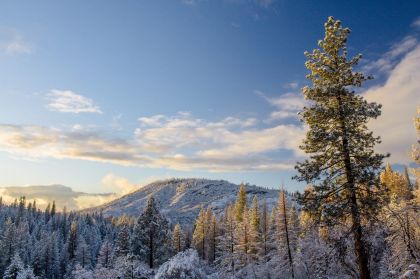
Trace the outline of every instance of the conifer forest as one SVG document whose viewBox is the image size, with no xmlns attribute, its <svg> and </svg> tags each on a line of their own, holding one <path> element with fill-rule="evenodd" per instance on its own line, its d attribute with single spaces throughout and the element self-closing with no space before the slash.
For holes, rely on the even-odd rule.
<svg viewBox="0 0 420 279">
<path fill-rule="evenodd" d="M 305 186 L 299 191 L 289 191 L 287 183 L 271 190 L 275 198 L 267 197 L 268 190 L 243 183 L 232 191 L 232 200 L 227 194 L 217 203 L 194 203 L 188 199 L 175 213 L 168 210 L 169 203 L 162 201 L 162 195 L 145 192 L 144 206 L 135 206 L 130 211 L 126 210 L 135 199 L 127 192 L 112 209 L 122 214 L 110 214 L 97 207 L 91 206 L 82 210 L 67 209 L 58 203 L 50 201 L 47 206 L 39 205 L 36 200 L 23 194 L 11 201 L 0 197 L 0 277 L 6 279 L 220 279 L 226 278 L 249 279 L 352 279 L 409 279 L 420 278 L 420 141 L 405 146 L 410 164 L 404 167 L 391 165 L 388 160 L 392 154 L 378 151 L 382 135 L 372 132 L 369 122 L 381 120 L 382 106 L 380 102 L 371 102 L 361 92 L 367 82 L 375 78 L 365 73 L 360 54 L 347 43 L 358 35 L 338 19 L 330 16 L 323 25 L 316 48 L 305 52 L 306 80 L 299 93 L 305 104 L 299 109 L 298 117 L 304 128 L 303 140 L 299 144 L 299 150 L 303 155 L 295 162 L 292 180 Z M 184 189 L 164 190 L 182 200 L 184 191 L 189 191 L 194 198 L 211 191 L 204 188 L 203 192 Z M 409 126 L 420 137 L 420 106 Z M 184 136 L 185 146 L 200 143 L 190 142 L 187 132 Z M 124 152 L 120 148 L 120 142 L 112 142 L 116 152 Z M 194 212 L 193 218 L 182 216 L 185 211 Z M 216 168 L 214 174 L 224 176 Z M 163 115 L 153 121 L 162 121 Z M 419 104 L 420 98 L 411 101 Z M 188 159 L 174 156 L 181 161 Z M 187 113 L 183 121 L 189 121 Z"/>
</svg>

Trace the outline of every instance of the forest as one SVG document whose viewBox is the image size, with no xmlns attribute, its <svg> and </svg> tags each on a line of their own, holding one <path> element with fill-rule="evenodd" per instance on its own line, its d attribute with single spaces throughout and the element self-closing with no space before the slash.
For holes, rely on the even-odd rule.
<svg viewBox="0 0 420 279">
<path fill-rule="evenodd" d="M 235 203 L 227 205 L 223 214 L 217 214 L 210 208 L 202 208 L 194 223 L 187 227 L 171 223 L 159 209 L 159 203 L 151 195 L 146 207 L 135 216 L 105 217 L 99 212 L 92 214 L 77 212 L 58 211 L 54 202 L 42 211 L 35 203 L 23 197 L 11 204 L 5 204 L 0 200 L 0 276 L 5 279 L 33 279 L 136 278 L 157 279 L 274 278 L 341 278 L 379 279 L 394 278 L 420 278 L 420 192 L 419 188 L 420 172 L 417 166 L 420 162 L 420 143 L 414 143 L 410 156 L 416 164 L 399 171 L 384 162 L 390 154 L 377 154 L 374 148 L 381 140 L 368 129 L 368 122 L 381 116 L 381 105 L 367 102 L 356 90 L 371 78 L 355 70 L 362 55 L 348 57 L 347 40 L 351 30 L 342 26 L 340 21 L 330 17 L 325 24 L 325 37 L 317 43 L 319 48 L 306 53 L 309 85 L 301 89 L 307 104 L 298 115 L 308 128 L 301 149 L 307 154 L 307 159 L 296 164 L 296 180 L 306 183 L 305 191 L 289 194 L 281 188 L 276 206 L 270 209 L 265 201 L 248 195 L 245 186 L 241 186 Z M 420 134 L 420 117 L 416 117 L 413 128 Z"/>
</svg>

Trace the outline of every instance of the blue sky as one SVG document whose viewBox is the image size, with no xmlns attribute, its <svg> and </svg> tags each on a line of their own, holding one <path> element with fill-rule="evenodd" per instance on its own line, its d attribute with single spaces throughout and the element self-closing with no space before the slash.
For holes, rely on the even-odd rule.
<svg viewBox="0 0 420 279">
<path fill-rule="evenodd" d="M 384 103 L 383 119 L 371 124 L 373 130 L 384 138 L 384 145 L 377 150 L 392 152 L 390 162 L 401 165 L 410 163 L 407 153 L 416 136 L 411 121 L 419 104 L 419 55 L 420 5 L 418 1 L 298 1 L 264 0 L 172 0 L 163 1 L 2 1 L 0 12 L 0 126 L 0 186 L 60 183 L 85 192 L 126 191 L 151 180 L 172 177 L 207 177 L 277 188 L 283 181 L 290 190 L 302 189 L 303 185 L 290 180 L 295 162 L 303 157 L 298 148 L 304 129 L 295 116 L 302 102 L 299 89 L 306 84 L 303 51 L 315 49 L 317 40 L 323 37 L 323 24 L 331 14 L 352 29 L 349 46 L 351 54 L 363 53 L 365 58 L 359 68 L 376 76 L 377 80 L 367 83 L 363 91 L 368 99 Z"/>
</svg>

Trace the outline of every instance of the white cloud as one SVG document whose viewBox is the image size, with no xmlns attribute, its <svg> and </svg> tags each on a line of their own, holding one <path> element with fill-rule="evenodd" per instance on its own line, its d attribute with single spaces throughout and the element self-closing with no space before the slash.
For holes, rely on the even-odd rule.
<svg viewBox="0 0 420 279">
<path fill-rule="evenodd" d="M 373 120 L 369 125 L 373 130 L 375 134 L 381 136 L 383 143 L 378 146 L 378 151 L 385 153 L 390 151 L 391 157 L 389 160 L 393 163 L 400 163 L 407 164 L 410 160 L 409 154 L 410 146 L 417 141 L 413 123 L 413 119 L 416 114 L 417 107 L 420 103 L 419 95 L 420 89 L 420 46 L 418 43 L 417 46 L 406 54 L 390 72 L 387 80 L 383 85 L 372 88 L 366 91 L 363 95 L 370 101 L 374 101 L 383 105 L 382 114 L 377 120 Z"/>
<path fill-rule="evenodd" d="M 301 111 L 305 104 L 304 99 L 300 93 L 285 93 L 278 97 L 268 97 L 263 93 L 259 91 L 255 91 L 257 95 L 263 97 L 268 103 L 276 108 L 276 111 L 271 112 L 268 122 L 275 120 L 280 120 L 294 117 L 295 119 L 298 115 L 298 112 Z"/>
<path fill-rule="evenodd" d="M 65 206 L 67 210 L 79 210 L 85 208 L 92 207 L 113 200 L 118 197 L 116 194 L 93 194 L 73 191 L 72 188 L 61 185 L 31 185 L 27 186 L 16 186 L 0 187 L 0 195 L 5 203 L 10 203 L 22 196 L 25 196 L 28 202 L 36 201 L 37 208 L 43 209 L 50 203 L 55 202 L 58 210 L 62 210 Z"/>
<path fill-rule="evenodd" d="M 63 130 L 39 126 L 5 125 L 0 125 L 0 150 L 16 156 L 23 156 L 31 158 L 48 158 L 89 160 L 124 165 L 182 170 L 198 169 L 212 171 L 271 170 L 292 169 L 295 158 L 301 155 L 298 146 L 300 140 L 303 136 L 304 132 L 302 127 L 293 125 L 278 125 L 268 128 L 259 128 L 255 126 L 258 121 L 254 118 L 241 119 L 234 117 L 228 117 L 218 121 L 212 122 L 193 117 L 187 113 L 180 113 L 171 117 L 160 115 L 156 116 L 139 118 L 140 127 L 135 130 L 131 139 L 111 139 L 92 129 L 86 129 L 77 125 L 67 130 Z M 276 155 L 269 154 L 269 152 L 282 150 L 293 155 L 286 158 Z"/>
<path fill-rule="evenodd" d="M 139 185 L 132 183 L 127 179 L 123 177 L 114 175 L 113 173 L 109 173 L 101 179 L 103 180 L 101 181 L 104 186 L 112 191 L 117 193 L 121 195 L 125 195 L 130 193 L 138 189 L 139 189 Z"/>
<path fill-rule="evenodd" d="M 59 90 L 53 89 L 47 94 L 47 98 L 49 102 L 47 106 L 50 110 L 61 112 L 70 113 L 102 113 L 99 107 L 94 104 L 93 100 L 90 99 L 81 95 L 79 95 L 69 90 Z"/>
<path fill-rule="evenodd" d="M 11 28 L 6 28 L 2 27 L 4 28 L 0 28 L 0 51 L 7 55 L 28 54 L 32 52 L 32 48 L 29 45 L 24 39 L 22 35 L 15 29 Z"/>
<path fill-rule="evenodd" d="M 128 141 L 121 139 L 109 139 L 96 132 L 84 129 L 74 129 L 72 128 L 67 131 L 35 125 L 12 125 L 2 124 L 0 127 L 0 150 L 7 152 L 10 154 L 32 158 L 43 158 L 72 159 L 78 159 L 96 161 L 125 165 L 134 165 L 147 162 L 147 157 L 138 155 L 136 147 Z"/>
<path fill-rule="evenodd" d="M 362 67 L 363 72 L 371 73 L 373 72 L 377 74 L 381 73 L 385 73 L 389 74 L 389 73 L 401 59 L 401 55 L 402 56 L 416 47 L 418 43 L 417 39 L 413 36 L 406 36 L 403 40 L 391 46 L 391 49 L 383 55 L 378 60 L 370 62 Z"/>
</svg>

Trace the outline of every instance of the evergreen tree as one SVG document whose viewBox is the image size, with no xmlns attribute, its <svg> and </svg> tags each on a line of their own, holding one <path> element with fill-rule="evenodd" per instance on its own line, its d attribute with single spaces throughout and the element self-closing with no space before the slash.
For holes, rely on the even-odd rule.
<svg viewBox="0 0 420 279">
<path fill-rule="evenodd" d="M 374 153 L 374 145 L 381 140 L 373 136 L 367 129 L 367 122 L 372 118 L 377 118 L 380 114 L 380 105 L 366 102 L 363 97 L 353 92 L 351 87 L 360 87 L 367 78 L 361 73 L 353 71 L 361 56 L 348 59 L 346 45 L 350 29 L 341 27 L 341 22 L 330 17 L 325 24 L 325 38 L 318 43 L 320 49 L 316 49 L 311 53 L 304 53 L 309 58 L 305 64 L 310 71 L 306 78 L 312 81 L 312 87 L 307 86 L 302 89 L 305 99 L 309 101 L 309 106 L 304 108 L 300 115 L 309 127 L 304 144 L 300 147 L 311 157 L 302 163 L 298 163 L 296 167 L 299 173 L 296 179 L 310 183 L 314 185 L 316 199 L 307 199 L 305 193 L 299 198 L 304 210 L 311 210 L 323 215 L 327 225 L 332 225 L 342 218 L 350 217 L 354 242 L 354 249 L 356 256 L 360 279 L 371 279 L 368 263 L 368 256 L 363 241 L 362 214 L 380 208 L 377 200 L 380 196 L 379 192 L 371 193 L 378 184 L 377 174 L 381 167 L 384 155 Z"/>
<path fill-rule="evenodd" d="M 116 240 L 116 244 L 115 253 L 117 257 L 121 256 L 125 256 L 129 253 L 130 247 L 130 232 L 129 227 L 127 223 L 120 224 L 120 228 L 118 232 Z"/>
<path fill-rule="evenodd" d="M 22 261 L 18 254 L 19 253 L 16 253 L 11 261 L 10 265 L 7 268 L 4 274 L 3 279 L 17 279 L 18 274 L 22 272 L 23 272 L 24 268 L 23 262 Z"/>
<path fill-rule="evenodd" d="M 51 216 L 50 212 L 51 210 L 51 205 L 49 202 L 44 212 L 44 217 L 46 222 L 48 222 Z"/>
<path fill-rule="evenodd" d="M 105 240 L 103 243 L 99 252 L 97 264 L 98 264 L 105 268 L 109 268 L 112 267 L 114 254 L 113 251 L 113 247 L 111 243 L 109 241 Z"/>
<path fill-rule="evenodd" d="M 74 221 L 71 223 L 70 230 L 67 242 L 68 254 L 68 256 L 70 260 L 75 258 L 78 241 L 78 227 L 76 222 Z"/>
<path fill-rule="evenodd" d="M 137 220 L 135 225 L 131 242 L 131 250 L 134 255 L 138 255 L 140 259 L 148 264 L 150 268 L 153 268 L 165 261 L 169 257 L 170 251 L 169 247 L 170 239 L 170 234 L 168 226 L 168 222 L 161 214 L 158 209 L 154 198 L 150 197 L 143 212 Z"/>
<path fill-rule="evenodd" d="M 252 202 L 252 205 L 249 211 L 249 215 L 250 237 L 250 246 L 249 251 L 255 261 L 257 261 L 260 259 L 262 251 L 262 237 L 260 227 L 261 223 L 260 216 L 260 211 L 259 206 L 258 199 L 255 195 Z"/>
<path fill-rule="evenodd" d="M 184 236 L 181 226 L 179 223 L 177 223 L 174 228 L 172 235 L 172 244 L 175 252 L 177 253 L 181 252 L 184 248 L 185 243 Z"/>
<path fill-rule="evenodd" d="M 244 184 L 241 184 L 239 189 L 237 199 L 235 205 L 235 211 L 236 219 L 238 222 L 242 222 L 243 215 L 246 207 L 247 207 L 247 199 L 246 190 Z"/>
<path fill-rule="evenodd" d="M 269 231 L 267 239 L 268 239 L 267 252 L 267 257 L 266 255 L 267 261 L 268 261 L 274 257 L 278 257 L 275 254 L 276 251 L 277 253 L 277 217 L 275 207 L 273 207 L 270 214 L 269 221 Z"/>
<path fill-rule="evenodd" d="M 213 212 L 212 212 L 209 218 L 209 226 L 207 236 L 208 234 L 208 242 L 207 240 L 208 246 L 208 251 L 207 253 L 209 262 L 214 262 L 216 259 L 216 251 L 217 243 L 218 231 L 218 227 L 217 218 Z"/>
<path fill-rule="evenodd" d="M 91 255 L 90 248 L 86 242 L 84 237 L 83 236 L 79 236 L 77 245 L 76 254 L 76 260 L 80 265 L 83 268 L 90 268 L 91 266 Z"/>
<path fill-rule="evenodd" d="M 268 257 L 270 241 L 270 235 L 269 237 L 270 231 L 270 218 L 268 210 L 267 202 L 268 201 L 264 200 L 263 207 L 261 212 L 260 221 L 261 240 L 262 242 L 262 256 L 265 261 L 267 261 Z"/>
<path fill-rule="evenodd" d="M 0 244 L 0 264 L 1 268 L 0 271 L 4 271 L 5 269 L 10 263 L 15 253 L 16 249 L 16 243 L 15 239 L 16 235 L 16 229 L 15 225 L 10 217 L 8 217 L 4 225 L 1 233 Z"/>
<path fill-rule="evenodd" d="M 237 244 L 235 247 L 235 252 L 236 256 L 239 260 L 242 266 L 246 266 L 249 263 L 250 257 L 249 257 L 251 245 L 250 247 L 250 237 L 251 239 L 250 232 L 250 223 L 249 212 L 247 207 L 245 207 L 244 210 L 241 222 L 236 224 L 235 235 L 236 233 Z M 235 214 L 237 213 L 236 211 Z"/>
<path fill-rule="evenodd" d="M 291 277 L 294 278 L 294 265 L 292 251 L 290 243 L 290 227 L 289 218 L 286 199 L 285 195 L 285 191 L 282 189 L 279 194 L 279 197 L 277 205 L 278 218 L 277 219 L 277 236 L 278 244 L 279 248 L 278 248 L 280 256 L 280 260 L 287 259 L 290 269 Z"/>
<path fill-rule="evenodd" d="M 232 205 L 228 205 L 225 210 L 221 227 L 222 234 L 218 237 L 217 248 L 217 263 L 222 273 L 234 275 L 235 271 L 237 259 L 235 249 L 237 242 L 235 230 L 236 230 L 236 218 L 235 209 Z"/>
<path fill-rule="evenodd" d="M 38 277 L 34 275 L 33 271 L 30 267 L 26 267 L 28 268 L 25 268 L 21 271 L 18 274 L 16 278 L 17 279 L 37 279 Z"/>
<path fill-rule="evenodd" d="M 292 255 L 295 254 L 298 248 L 298 239 L 300 232 L 299 216 L 296 207 L 293 203 L 289 210 L 288 220 L 288 226 L 289 238 Z"/>
<path fill-rule="evenodd" d="M 206 255 L 205 256 L 206 247 L 207 229 L 206 231 L 207 223 L 206 212 L 203 206 L 200 210 L 199 214 L 195 222 L 195 227 L 193 235 L 193 239 L 194 245 L 202 259 L 205 259 Z"/>
<path fill-rule="evenodd" d="M 55 201 L 53 201 L 51 209 L 51 214 L 50 212 L 51 217 L 55 217 L 54 216 L 56 213 L 56 206 Z"/>
</svg>

